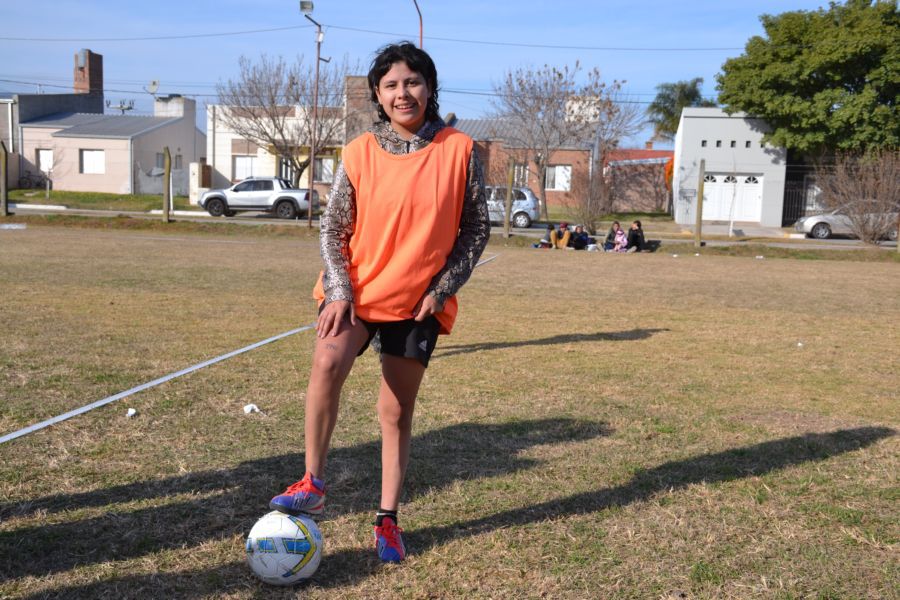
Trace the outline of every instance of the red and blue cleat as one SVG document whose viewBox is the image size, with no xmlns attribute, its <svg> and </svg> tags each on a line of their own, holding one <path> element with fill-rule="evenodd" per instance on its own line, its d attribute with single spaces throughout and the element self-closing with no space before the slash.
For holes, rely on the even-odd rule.
<svg viewBox="0 0 900 600">
<path fill-rule="evenodd" d="M 405 559 L 406 552 L 402 537 L 402 529 L 396 525 L 395 521 L 390 517 L 385 517 L 382 521 L 382 525 L 374 527 L 374 535 L 376 543 L 377 554 L 382 562 L 391 563 L 399 563 Z"/>
<path fill-rule="evenodd" d="M 303 479 L 291 485 L 282 493 L 272 498 L 269 505 L 271 509 L 291 515 L 305 514 L 315 516 L 320 515 L 324 512 L 325 494 L 325 485 L 323 481 L 311 475 L 308 471 Z"/>
</svg>

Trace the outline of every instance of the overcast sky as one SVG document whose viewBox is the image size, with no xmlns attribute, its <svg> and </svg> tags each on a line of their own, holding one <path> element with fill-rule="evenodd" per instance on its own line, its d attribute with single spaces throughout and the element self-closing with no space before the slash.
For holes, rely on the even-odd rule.
<svg viewBox="0 0 900 600">
<path fill-rule="evenodd" d="M 824 2 L 809 0 L 710 1 L 607 0 L 587 1 L 419 0 L 424 22 L 424 45 L 438 66 L 441 112 L 468 118 L 482 117 L 491 110 L 491 88 L 507 70 L 521 66 L 572 65 L 577 59 L 587 69 L 598 67 L 606 80 L 626 80 L 625 91 L 634 101 L 651 102 L 657 83 L 704 77 L 704 96 L 715 97 L 715 76 L 726 58 L 739 55 L 747 39 L 762 32 L 758 15 L 819 8 Z M 73 55 L 82 47 L 103 55 L 106 98 L 113 101 L 135 100 L 135 114 L 152 114 L 151 97 L 141 89 L 152 80 L 160 80 L 159 94 L 178 93 L 198 99 L 198 112 L 215 99 L 215 83 L 235 76 L 239 56 L 315 56 L 314 30 L 293 0 L 195 0 L 143 2 L 111 2 L 95 0 L 5 0 L 0 7 L 0 56 L 0 92 L 36 92 L 62 92 L 71 90 Z M 313 16 L 326 30 L 321 54 L 367 66 L 378 46 L 402 39 L 418 42 L 419 21 L 413 0 L 316 0 Z M 628 145 L 639 145 L 651 134 L 648 128 Z"/>
</svg>

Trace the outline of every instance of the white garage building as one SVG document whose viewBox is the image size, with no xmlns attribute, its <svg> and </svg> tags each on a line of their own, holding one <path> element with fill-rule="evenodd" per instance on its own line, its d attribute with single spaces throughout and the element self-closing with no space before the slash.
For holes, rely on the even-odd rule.
<svg viewBox="0 0 900 600">
<path fill-rule="evenodd" d="M 777 227 L 782 226 L 787 150 L 763 144 L 761 138 L 768 128 L 764 121 L 738 113 L 729 116 L 720 108 L 684 108 L 675 139 L 675 148 L 673 178 L 674 218 L 677 223 L 688 225 L 695 223 L 696 198 L 699 180 L 700 161 L 705 158 L 703 221 L 731 221 Z"/>
</svg>

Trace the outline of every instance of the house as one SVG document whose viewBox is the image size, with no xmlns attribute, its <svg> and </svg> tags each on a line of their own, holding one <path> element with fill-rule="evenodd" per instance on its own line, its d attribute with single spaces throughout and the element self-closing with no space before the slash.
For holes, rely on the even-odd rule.
<svg viewBox="0 0 900 600">
<path fill-rule="evenodd" d="M 4 143 L 9 154 L 8 161 L 8 182 L 13 188 L 27 169 L 37 173 L 38 156 L 23 154 L 22 149 L 24 143 L 21 123 L 58 113 L 67 112 L 93 114 L 102 114 L 104 110 L 103 79 L 103 56 L 82 48 L 74 57 L 73 93 L 47 94 L 24 93 L 0 94 L 0 138 Z"/>
<path fill-rule="evenodd" d="M 536 173 L 532 167 L 534 163 L 514 141 L 517 137 L 510 122 L 501 118 L 471 119 L 459 119 L 451 113 L 447 120 L 448 124 L 472 137 L 484 166 L 486 182 L 490 185 L 506 185 L 509 156 L 514 159 L 514 185 L 528 187 L 536 192 L 545 185 L 548 206 L 572 206 L 586 193 L 598 147 L 590 138 L 582 142 L 559 147 L 553 151 L 545 174 Z M 666 210 L 668 201 L 664 172 L 665 164 L 674 156 L 670 150 L 653 150 L 652 145 L 643 149 L 613 148 L 603 158 L 603 175 L 610 180 L 615 180 L 618 185 L 613 186 L 612 211 L 643 211 Z"/>
<path fill-rule="evenodd" d="M 586 194 L 592 160 L 592 150 L 590 141 L 557 148 L 551 154 L 545 174 L 536 173 L 532 167 L 534 159 L 513 141 L 518 137 L 512 129 L 514 125 L 509 121 L 501 118 L 461 119 L 450 113 L 445 120 L 447 124 L 465 133 L 475 141 L 475 145 L 483 164 L 486 183 L 490 185 L 505 185 L 507 180 L 508 161 L 511 156 L 514 161 L 514 186 L 528 187 L 538 195 L 541 187 L 545 186 L 548 206 L 568 206 L 575 202 L 578 194 Z"/>
<path fill-rule="evenodd" d="M 684 108 L 675 139 L 675 151 L 672 183 L 675 221 L 680 224 L 695 224 L 695 220 L 701 160 L 705 160 L 705 172 L 703 186 L 703 221 L 736 221 L 777 228 L 783 225 L 787 154 L 786 149 L 765 144 L 761 139 L 769 129 L 764 120 L 739 113 L 729 115 L 719 108 Z"/>
<path fill-rule="evenodd" d="M 202 159 L 205 154 L 205 136 L 195 125 L 195 101 L 177 95 L 155 98 L 154 117 L 104 114 L 103 82 L 103 57 L 84 48 L 74 56 L 74 94 L 13 94 L 0 99 L 0 110 L 6 104 L 4 115 L 0 119 L 0 133 L 11 153 L 9 183 L 14 184 L 27 174 L 44 173 L 56 190 L 106 192 L 122 194 L 162 192 L 163 149 L 169 146 L 172 159 L 174 192 L 180 194 L 188 194 L 188 164 Z"/>
<path fill-rule="evenodd" d="M 256 141 L 246 138 L 229 126 L 227 113 L 231 108 L 220 103 L 207 106 L 207 155 L 211 170 L 210 187 L 222 188 L 252 176 L 277 176 L 292 179 L 293 171 L 290 162 L 279 156 L 273 147 L 259 145 Z M 319 107 L 317 119 L 331 120 L 331 124 L 316 129 L 334 132 L 330 139 L 320 140 L 317 144 L 314 187 L 321 198 L 327 198 L 343 146 L 366 129 L 376 118 L 369 97 L 366 76 L 347 76 L 345 80 L 343 106 Z M 308 107 L 296 106 L 284 106 L 285 121 L 284 128 L 288 130 L 305 128 L 303 121 L 309 118 Z M 308 157 L 310 150 L 308 145 L 296 147 L 297 157 L 304 160 Z M 309 186 L 307 168 L 299 178 L 299 187 L 304 188 Z"/>
<path fill-rule="evenodd" d="M 91 113 L 61 112 L 21 122 L 23 157 L 26 168 L 47 172 L 55 190 L 101 192 L 121 194 L 156 194 L 162 192 L 162 172 L 164 161 L 164 148 L 169 147 L 172 164 L 173 191 L 184 196 L 188 193 L 188 163 L 200 161 L 205 155 L 206 137 L 195 125 L 195 101 L 178 95 L 155 98 L 153 116 L 109 115 Z"/>
</svg>

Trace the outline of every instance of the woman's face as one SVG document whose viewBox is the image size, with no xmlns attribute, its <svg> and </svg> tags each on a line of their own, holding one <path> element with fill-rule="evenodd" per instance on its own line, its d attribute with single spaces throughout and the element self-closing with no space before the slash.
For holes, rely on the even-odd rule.
<svg viewBox="0 0 900 600">
<path fill-rule="evenodd" d="M 424 123 L 427 104 L 431 94 L 424 77 L 419 73 L 411 70 L 405 62 L 395 62 L 378 83 L 376 94 L 379 103 L 390 121 L 393 128 L 402 135 L 406 134 L 410 137 L 416 133 Z"/>
</svg>

